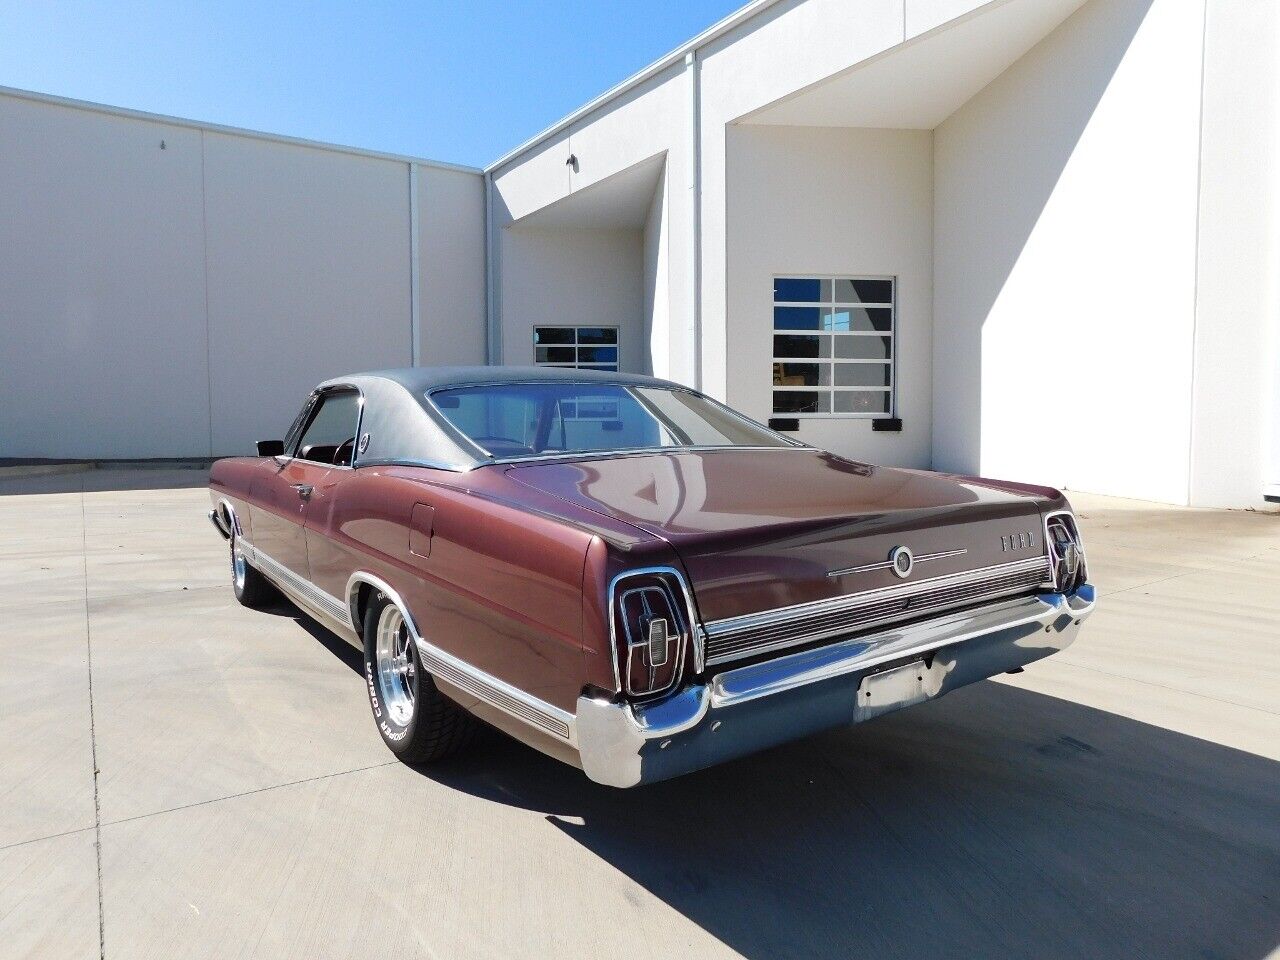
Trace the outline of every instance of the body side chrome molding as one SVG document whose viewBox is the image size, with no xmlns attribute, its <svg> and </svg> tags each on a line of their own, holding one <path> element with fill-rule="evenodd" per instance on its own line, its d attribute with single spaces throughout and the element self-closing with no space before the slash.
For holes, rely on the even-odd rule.
<svg viewBox="0 0 1280 960">
<path fill-rule="evenodd" d="M 348 608 L 340 600 L 318 587 L 312 582 L 286 567 L 256 547 L 241 535 L 239 539 L 246 558 L 279 586 L 305 603 L 308 607 L 321 613 L 347 630 L 352 630 L 353 626 Z"/>
<path fill-rule="evenodd" d="M 427 671 L 511 716 L 569 743 L 576 746 L 575 716 L 487 673 L 424 639 L 411 612 L 398 593 L 379 577 L 364 571 L 357 571 L 349 578 L 346 590 L 348 618 L 355 623 L 355 601 L 360 585 L 367 585 L 387 596 L 400 610 Z"/>
</svg>

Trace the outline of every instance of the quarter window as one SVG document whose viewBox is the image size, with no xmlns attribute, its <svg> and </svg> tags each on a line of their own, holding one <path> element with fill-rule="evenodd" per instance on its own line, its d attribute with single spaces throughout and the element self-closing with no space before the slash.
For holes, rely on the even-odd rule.
<svg viewBox="0 0 1280 960">
<path fill-rule="evenodd" d="M 618 327 L 577 326 L 536 326 L 534 330 L 535 365 L 542 366 L 596 370 L 618 372 Z"/>
<path fill-rule="evenodd" d="M 774 279 L 772 372 L 773 413 L 800 417 L 885 417 L 893 413 L 895 381 L 896 283 L 893 277 L 779 277 Z"/>
</svg>

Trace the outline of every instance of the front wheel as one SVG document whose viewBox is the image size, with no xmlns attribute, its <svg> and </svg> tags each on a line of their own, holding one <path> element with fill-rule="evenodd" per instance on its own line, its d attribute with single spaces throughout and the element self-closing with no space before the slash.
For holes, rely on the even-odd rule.
<svg viewBox="0 0 1280 960">
<path fill-rule="evenodd" d="M 438 691 L 431 675 L 424 670 L 416 647 L 401 610 L 382 593 L 377 593 L 366 610 L 363 625 L 365 676 L 374 719 L 385 743 L 405 763 L 424 763 L 443 759 L 456 753 L 469 744 L 477 722 L 472 716 Z"/>
<path fill-rule="evenodd" d="M 260 572 L 248 563 L 241 546 L 239 536 L 233 533 L 229 542 L 234 597 L 243 605 L 252 608 L 257 608 L 268 604 L 279 598 L 279 592 L 271 582 Z"/>
</svg>

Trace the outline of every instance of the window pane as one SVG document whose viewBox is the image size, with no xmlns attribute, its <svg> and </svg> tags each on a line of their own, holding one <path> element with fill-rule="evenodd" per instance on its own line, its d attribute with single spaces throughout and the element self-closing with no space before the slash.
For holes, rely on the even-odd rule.
<svg viewBox="0 0 1280 960">
<path fill-rule="evenodd" d="M 819 330 L 823 311 L 818 308 L 798 307 L 774 307 L 774 328 L 784 330 Z"/>
<path fill-rule="evenodd" d="M 534 334 L 534 344 L 574 344 L 574 328 L 557 327 L 535 327 Z"/>
<path fill-rule="evenodd" d="M 611 346 L 607 347 L 578 347 L 578 360 L 579 364 L 594 363 L 604 363 L 617 362 L 617 347 Z"/>
<path fill-rule="evenodd" d="M 533 382 L 496 384 L 436 390 L 429 397 L 445 419 L 496 458 L 518 458 L 550 452 L 701 446 L 787 446 L 775 435 L 708 400 L 683 391 L 602 383 Z"/>
<path fill-rule="evenodd" d="M 332 464 L 336 462 L 335 455 L 344 444 L 354 441 L 359 415 L 359 396 L 355 392 L 328 394 L 321 399 L 319 408 L 304 432 L 299 442 L 297 455 L 302 458 Z M 350 463 L 350 451 L 348 448 L 341 459 L 345 466 Z"/>
<path fill-rule="evenodd" d="M 575 347 L 548 347 L 538 346 L 536 350 L 536 362 L 541 363 L 565 363 L 572 364 L 575 359 Z"/>
<path fill-rule="evenodd" d="M 892 280 L 858 279 L 836 279 L 834 283 L 834 303 L 878 303 L 887 304 L 892 302 Z"/>
<path fill-rule="evenodd" d="M 776 278 L 774 282 L 774 300 L 781 302 L 820 302 L 829 300 L 829 281 L 821 281 L 817 279 L 799 278 Z"/>
<path fill-rule="evenodd" d="M 891 339 L 886 337 L 862 336 L 834 337 L 834 351 L 836 359 L 862 359 L 885 360 L 891 359 Z"/>
<path fill-rule="evenodd" d="M 889 413 L 889 391 L 837 391 L 835 395 L 835 413 Z"/>
<path fill-rule="evenodd" d="M 892 331 L 892 308 L 873 308 L 839 307 L 830 311 L 830 318 L 824 318 L 825 329 L 861 332 L 883 332 L 887 333 Z"/>
<path fill-rule="evenodd" d="M 830 412 L 830 393 L 823 391 L 798 391 L 777 390 L 773 391 L 773 413 L 823 413 Z"/>
<path fill-rule="evenodd" d="M 831 348 L 831 337 L 824 336 L 774 335 L 774 356 L 786 358 L 812 358 L 829 357 Z"/>
<path fill-rule="evenodd" d="M 886 363 L 849 363 L 835 365 L 834 382 L 836 386 L 847 386 L 888 387 L 890 383 L 890 365 Z"/>
<path fill-rule="evenodd" d="M 773 366 L 773 386 L 812 386 L 829 385 L 829 374 L 830 366 L 826 364 L 776 363 Z"/>
<path fill-rule="evenodd" d="M 617 345 L 618 333 L 616 328 L 593 327 L 580 327 L 578 331 L 578 344 L 596 344 Z"/>
</svg>

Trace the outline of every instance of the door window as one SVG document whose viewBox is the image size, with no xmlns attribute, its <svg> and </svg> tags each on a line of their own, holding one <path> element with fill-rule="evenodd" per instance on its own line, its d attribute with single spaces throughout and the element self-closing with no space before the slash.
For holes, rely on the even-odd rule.
<svg viewBox="0 0 1280 960">
<path fill-rule="evenodd" d="M 318 398 L 310 420 L 298 442 L 295 456 L 300 459 L 321 463 L 349 467 L 352 463 L 360 413 L 360 395 L 354 390 L 325 393 Z"/>
</svg>

